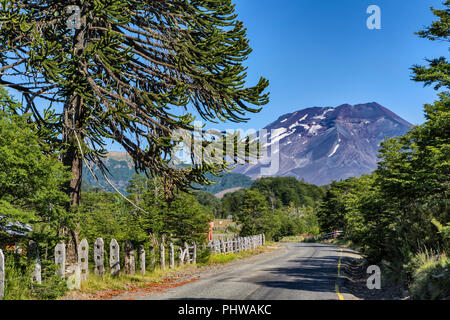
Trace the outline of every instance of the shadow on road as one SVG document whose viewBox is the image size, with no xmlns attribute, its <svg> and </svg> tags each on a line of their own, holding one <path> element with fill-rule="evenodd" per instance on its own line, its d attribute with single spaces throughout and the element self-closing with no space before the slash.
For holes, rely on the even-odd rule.
<svg viewBox="0 0 450 320">
<path fill-rule="evenodd" d="M 316 258 L 309 260 L 305 258 L 293 260 L 290 260 L 289 263 L 294 266 L 266 269 L 270 273 L 275 275 L 274 278 L 278 278 L 281 280 L 269 281 L 258 281 L 258 279 L 253 279 L 256 284 L 273 288 L 280 288 L 292 290 L 296 290 L 318 292 L 333 292 L 337 274 L 337 262 L 340 256 L 326 256 L 328 257 Z"/>
</svg>

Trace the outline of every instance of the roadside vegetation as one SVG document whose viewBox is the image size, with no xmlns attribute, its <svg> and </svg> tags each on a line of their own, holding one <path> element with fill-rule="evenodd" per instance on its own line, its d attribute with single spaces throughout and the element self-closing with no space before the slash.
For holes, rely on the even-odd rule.
<svg viewBox="0 0 450 320">
<path fill-rule="evenodd" d="M 232 216 L 231 224 L 224 231 L 231 237 L 265 233 L 267 241 L 278 240 L 285 236 L 294 236 L 300 233 L 319 233 L 319 227 L 315 212 L 315 205 L 323 194 L 322 189 L 291 178 L 270 178 L 258 180 L 249 188 L 228 195 L 221 200 L 204 191 L 177 192 L 170 201 L 166 199 L 161 182 L 156 178 L 146 178 L 136 174 L 129 182 L 126 195 L 135 205 L 131 204 L 118 194 L 84 185 L 81 204 L 76 210 L 66 211 L 63 206 L 67 198 L 60 190 L 62 184 L 67 181 L 67 176 L 58 161 L 45 156 L 46 144 L 40 140 L 37 129 L 27 121 L 27 116 L 13 116 L 5 106 L 1 114 L 0 133 L 1 162 L 0 174 L 5 177 L 23 177 L 24 185 L 23 190 L 14 185 L 14 180 L 3 179 L 0 185 L 5 192 L 0 195 L 0 244 L 6 256 L 6 299 L 56 299 L 66 294 L 66 283 L 55 275 L 56 267 L 53 262 L 54 246 L 65 237 L 58 232 L 63 226 L 78 227 L 80 239 L 85 238 L 92 244 L 100 236 L 107 244 L 113 238 L 122 243 L 129 239 L 135 247 L 141 245 L 158 247 L 160 242 L 179 244 L 195 241 L 200 244 L 205 243 L 211 220 Z M 160 257 L 147 254 L 148 275 L 144 276 L 137 275 L 130 277 L 124 275 L 116 279 L 106 276 L 106 281 L 101 281 L 91 271 L 89 283 L 83 284 L 82 292 L 111 289 L 121 290 L 160 281 L 168 273 L 151 267 L 151 261 L 159 261 Z M 31 281 L 31 267 L 27 262 L 27 245 L 30 238 L 38 243 L 42 267 L 42 286 Z M 211 255 L 199 252 L 198 266 L 221 264 L 263 252 L 266 248 L 233 254 Z M 34 193 L 27 193 L 31 186 L 35 188 Z M 6 92 L 2 91 L 4 97 L 10 99 Z M 94 253 L 90 250 L 90 261 Z"/>
<path fill-rule="evenodd" d="M 187 283 L 196 279 L 203 268 L 226 264 L 233 261 L 247 258 L 270 251 L 269 246 L 274 245 L 274 243 L 269 242 L 264 246 L 236 253 L 221 254 L 210 254 L 206 251 L 202 252 L 198 255 L 199 260 L 196 265 L 190 265 L 176 266 L 172 269 L 167 268 L 163 270 L 158 266 L 148 268 L 146 274 L 142 275 L 137 272 L 134 276 L 123 274 L 115 278 L 106 272 L 104 279 L 93 274 L 94 269 L 87 282 L 83 282 L 80 290 L 64 293 L 66 295 L 59 297 L 63 299 L 78 298 L 82 297 L 87 298 L 109 298 L 122 293 L 130 292 L 141 289 L 150 291 L 155 290 L 156 291 L 171 287 L 178 286 Z"/>
<path fill-rule="evenodd" d="M 412 67 L 414 81 L 422 82 L 427 86 L 432 86 L 438 91 L 438 100 L 424 107 L 426 122 L 412 128 L 406 135 L 396 138 L 390 138 L 383 142 L 379 150 L 380 161 L 377 169 L 373 174 L 332 183 L 327 189 L 318 213 L 321 230 L 325 232 L 337 229 L 343 230 L 348 240 L 358 247 L 370 264 L 379 264 L 391 280 L 409 289 L 414 298 L 427 299 L 436 299 L 450 296 L 450 271 L 448 254 L 450 246 L 450 204 L 449 200 L 450 172 L 450 63 L 443 57 L 427 60 L 429 66 L 416 66 Z M 417 33 L 420 37 L 448 43 L 450 34 L 448 24 L 450 17 L 450 1 L 445 1 L 445 10 L 432 10 L 439 19 L 431 26 Z"/>
<path fill-rule="evenodd" d="M 205 243 L 209 228 L 209 221 L 232 215 L 232 224 L 225 230 L 230 237 L 251 235 L 264 232 L 268 241 L 305 232 L 318 232 L 318 222 L 314 212 L 315 205 L 323 193 L 322 189 L 290 178 L 274 178 L 258 180 L 252 187 L 229 195 L 219 200 L 208 192 L 192 190 L 188 192 L 179 191 L 168 202 L 161 181 L 156 178 L 148 178 L 136 175 L 130 180 L 126 192 L 131 204 L 120 195 L 84 185 L 80 206 L 73 210 L 65 210 L 66 195 L 60 190 L 69 178 L 55 155 L 47 154 L 49 146 L 26 116 L 15 115 L 11 107 L 18 104 L 8 96 L 5 90 L 1 89 L 2 101 L 0 128 L 0 162 L 1 188 L 4 192 L 0 196 L 0 245 L 6 256 L 6 299 L 56 299 L 67 293 L 66 283 L 55 275 L 54 248 L 57 243 L 65 239 L 60 228 L 77 228 L 80 239 L 86 238 L 91 245 L 100 236 L 107 244 L 114 237 L 120 244 L 129 239 L 135 247 L 141 245 L 158 247 L 161 242 L 178 244 L 195 241 L 200 244 Z M 145 276 L 122 277 L 101 282 L 91 273 L 91 280 L 83 286 L 83 290 L 123 289 L 137 284 L 142 285 L 160 280 L 164 273 L 151 267 L 151 261 L 159 261 L 160 257 L 147 254 L 149 273 Z M 38 244 L 42 266 L 42 285 L 31 282 L 31 267 L 27 262 L 27 247 L 29 238 Z M 199 266 L 224 263 L 262 252 L 258 250 L 254 252 L 220 255 L 199 254 Z M 14 181 L 23 181 L 19 187 Z M 91 261 L 93 253 L 90 249 Z"/>
</svg>

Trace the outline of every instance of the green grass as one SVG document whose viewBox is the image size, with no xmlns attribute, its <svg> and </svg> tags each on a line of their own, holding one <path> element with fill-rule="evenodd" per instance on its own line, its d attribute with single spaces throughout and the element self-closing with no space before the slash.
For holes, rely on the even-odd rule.
<svg viewBox="0 0 450 320">
<path fill-rule="evenodd" d="M 33 266 L 28 265 L 25 254 L 18 254 L 8 250 L 4 252 L 6 257 L 5 266 L 5 294 L 3 298 L 5 300 L 53 300 L 65 294 L 67 290 L 65 283 L 60 276 L 55 275 L 56 267 L 52 262 L 48 261 L 42 260 L 42 285 L 31 281 L 32 276 Z"/>
<path fill-rule="evenodd" d="M 266 245 L 258 248 L 249 250 L 247 251 L 243 251 L 235 253 L 231 253 L 225 254 L 226 253 L 215 254 L 211 255 L 206 265 L 223 264 L 225 264 L 235 260 L 238 260 L 250 257 L 259 254 L 263 253 L 268 251 L 268 246 L 275 244 L 273 243 L 266 243 Z"/>
<path fill-rule="evenodd" d="M 384 281 L 399 285 L 405 289 L 409 289 L 411 294 L 414 299 L 431 300 L 446 298 L 450 296 L 450 260 L 445 253 L 440 254 L 431 250 L 425 249 L 414 255 L 409 263 L 405 264 L 400 261 L 394 261 L 388 264 L 385 260 L 381 264 L 383 277 Z M 345 239 L 339 239 L 332 241 L 333 244 L 345 247 L 350 248 L 361 253 L 361 247 L 354 244 L 351 240 Z"/>
<path fill-rule="evenodd" d="M 356 251 L 361 252 L 362 247 L 357 245 L 349 239 L 343 238 L 339 238 L 341 239 L 332 240 L 331 243 L 336 245 L 344 247 L 349 248 Z"/>
<path fill-rule="evenodd" d="M 173 269 L 169 269 L 167 266 L 165 271 L 159 268 L 157 268 L 151 271 L 146 271 L 146 275 L 141 275 L 138 270 L 135 275 L 127 275 L 122 273 L 120 276 L 112 276 L 110 273 L 106 272 L 103 278 L 97 276 L 91 271 L 87 282 L 82 282 L 80 292 L 84 293 L 93 294 L 103 291 L 116 290 L 127 290 L 133 288 L 142 288 L 147 286 L 151 283 L 155 283 L 160 282 L 167 276 L 177 271 L 190 267 L 187 265 L 185 266 L 177 267 Z"/>
<path fill-rule="evenodd" d="M 417 299 L 432 299 L 430 300 L 441 299 L 450 296 L 450 259 L 444 254 L 438 254 L 432 251 L 425 250 L 415 255 L 411 263 L 407 267 L 412 274 L 412 280 L 409 286 L 410 291 L 413 297 Z"/>
<path fill-rule="evenodd" d="M 301 236 L 287 236 L 280 239 L 279 242 L 301 242 L 305 241 L 305 237 Z"/>
</svg>

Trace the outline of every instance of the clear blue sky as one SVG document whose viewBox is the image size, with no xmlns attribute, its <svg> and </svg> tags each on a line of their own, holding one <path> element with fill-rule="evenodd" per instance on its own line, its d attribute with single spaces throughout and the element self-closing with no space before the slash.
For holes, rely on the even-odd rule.
<svg viewBox="0 0 450 320">
<path fill-rule="evenodd" d="M 423 104 L 433 102 L 437 94 L 432 88 L 423 88 L 422 84 L 410 80 L 411 74 L 410 67 L 415 64 L 426 64 L 423 59 L 449 55 L 448 45 L 419 38 L 413 33 L 427 26 L 436 19 L 429 10 L 430 6 L 441 7 L 442 1 L 432 0 L 279 0 L 236 0 L 236 9 L 240 20 L 245 23 L 253 52 L 247 61 L 249 84 L 254 84 L 262 75 L 270 80 L 271 101 L 262 111 L 246 124 L 231 124 L 211 125 L 211 127 L 221 129 L 246 129 L 250 128 L 259 129 L 274 121 L 283 114 L 314 106 L 337 106 L 345 103 L 354 104 L 376 101 L 399 115 L 413 124 L 423 123 Z M 369 30 L 366 25 L 366 21 L 369 16 L 366 12 L 369 5 L 378 5 L 381 9 L 381 30 Z"/>
</svg>

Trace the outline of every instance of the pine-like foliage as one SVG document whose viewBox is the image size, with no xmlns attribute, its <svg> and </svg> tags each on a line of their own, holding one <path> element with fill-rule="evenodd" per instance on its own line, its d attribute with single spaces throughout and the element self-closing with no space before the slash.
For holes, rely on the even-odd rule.
<svg viewBox="0 0 450 320">
<path fill-rule="evenodd" d="M 193 182 L 205 182 L 205 172 L 217 172 L 223 169 L 224 165 L 200 164 L 192 168 L 176 169 L 169 165 L 170 156 L 175 143 L 170 139 L 174 131 L 181 128 L 192 132 L 195 112 L 208 121 L 245 121 L 246 112 L 258 112 L 260 106 L 268 103 L 268 94 L 264 92 L 269 82 L 263 78 L 253 87 L 246 87 L 246 69 L 242 64 L 251 51 L 244 26 L 237 18 L 231 0 L 150 0 L 144 1 L 122 0 L 65 1 L 59 0 L 0 0 L 0 28 L 0 85 L 11 88 L 22 95 L 26 103 L 24 111 L 31 112 L 40 129 L 55 131 L 59 145 L 64 152 L 63 163 L 70 167 L 74 178 L 68 189 L 73 204 L 78 204 L 81 185 L 81 169 L 83 156 L 89 160 L 99 162 L 106 151 L 106 139 L 114 139 L 133 157 L 137 170 L 144 170 L 162 177 L 168 192 L 173 186 L 184 187 Z M 79 20 L 77 14 L 68 6 L 78 6 Z"/>
</svg>

